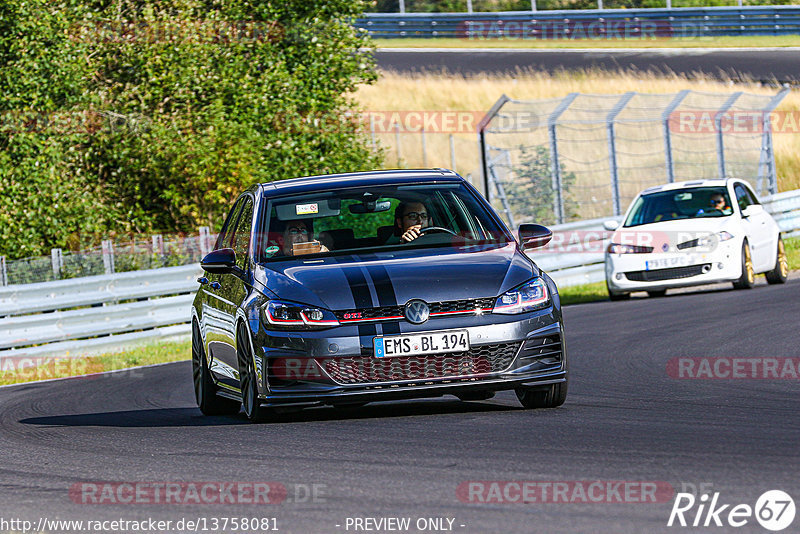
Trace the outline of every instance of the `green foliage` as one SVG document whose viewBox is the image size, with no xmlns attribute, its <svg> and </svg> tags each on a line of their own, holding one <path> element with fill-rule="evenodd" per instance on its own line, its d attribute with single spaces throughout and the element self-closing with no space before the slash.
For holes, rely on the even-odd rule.
<svg viewBox="0 0 800 534">
<path fill-rule="evenodd" d="M 379 155 L 370 153 L 363 126 L 345 117 L 355 106 L 351 96 L 357 85 L 376 79 L 368 39 L 349 23 L 365 7 L 360 0 L 286 0 L 277 3 L 257 0 L 121 0 L 113 2 L 84 0 L 3 0 L 0 11 L 0 254 L 11 258 L 47 253 L 52 246 L 72 249 L 118 233 L 147 232 L 195 232 L 199 225 L 218 226 L 237 193 L 249 184 L 311 174 L 367 169 L 379 165 Z"/>
<path fill-rule="evenodd" d="M 554 212 L 555 193 L 552 186 L 550 155 L 547 147 L 537 146 L 531 148 L 520 146 L 520 155 L 519 164 L 515 169 L 514 179 L 504 182 L 506 196 L 517 223 L 533 222 L 546 225 L 556 223 L 556 218 Z M 569 189 L 575 184 L 576 178 L 575 173 L 567 172 L 561 164 L 561 178 L 565 215 L 566 219 L 576 218 L 578 205 L 570 196 Z"/>
</svg>

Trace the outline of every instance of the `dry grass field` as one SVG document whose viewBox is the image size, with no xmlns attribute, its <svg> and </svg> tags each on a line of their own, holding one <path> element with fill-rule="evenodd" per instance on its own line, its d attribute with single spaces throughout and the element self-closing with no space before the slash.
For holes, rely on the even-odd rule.
<svg viewBox="0 0 800 534">
<path fill-rule="evenodd" d="M 701 92 L 729 94 L 738 91 L 768 96 L 776 94 L 778 88 L 763 86 L 757 83 L 736 84 L 699 77 L 665 76 L 638 72 L 614 73 L 588 71 L 580 73 L 564 73 L 553 75 L 538 72 L 520 71 L 512 75 L 488 75 L 467 78 L 446 73 L 434 73 L 411 75 L 383 72 L 375 85 L 361 86 L 354 97 L 363 110 L 384 112 L 393 110 L 442 112 L 447 111 L 472 112 L 476 116 L 481 116 L 504 94 L 517 100 L 562 98 L 571 92 L 617 95 L 629 91 L 652 94 L 676 93 L 685 89 Z M 417 167 L 452 167 L 449 133 L 426 133 L 427 156 L 424 162 L 420 133 L 400 133 L 400 154 L 397 150 L 397 136 L 391 132 L 376 134 L 377 143 L 384 148 L 386 166 Z M 800 188 L 800 121 L 796 121 L 796 127 L 774 134 L 774 143 L 780 191 Z M 477 135 L 473 132 L 459 132 L 454 133 L 455 157 L 455 169 L 464 175 L 471 174 L 478 175 L 479 165 Z M 778 107 L 778 112 L 792 112 L 800 117 L 800 94 L 793 90 Z"/>
</svg>

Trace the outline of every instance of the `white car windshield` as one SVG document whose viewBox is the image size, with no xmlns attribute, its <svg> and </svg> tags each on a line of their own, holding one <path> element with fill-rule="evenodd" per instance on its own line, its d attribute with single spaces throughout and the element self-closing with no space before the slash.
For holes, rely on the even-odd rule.
<svg viewBox="0 0 800 534">
<path fill-rule="evenodd" d="M 656 192 L 638 197 L 623 226 L 628 227 L 680 219 L 687 219 L 731 216 L 733 212 L 726 186 L 718 187 L 702 187 Z"/>
</svg>

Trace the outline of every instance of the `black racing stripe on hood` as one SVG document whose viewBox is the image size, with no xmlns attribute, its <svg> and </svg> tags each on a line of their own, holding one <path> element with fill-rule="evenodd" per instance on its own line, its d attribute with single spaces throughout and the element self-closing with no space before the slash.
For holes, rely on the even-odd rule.
<svg viewBox="0 0 800 534">
<path fill-rule="evenodd" d="M 346 278 L 353 297 L 355 308 L 360 309 L 373 307 L 372 297 L 369 290 L 369 285 L 359 265 L 342 265 L 342 269 Z M 359 324 L 358 329 L 362 348 L 367 348 L 371 349 L 372 343 L 372 339 L 377 333 L 377 329 L 375 324 Z"/>
<path fill-rule="evenodd" d="M 371 278 L 381 307 L 396 306 L 398 303 L 394 287 L 390 277 L 385 267 L 381 265 L 367 266 L 367 270 Z M 400 327 L 398 322 L 391 322 L 382 324 L 382 332 L 387 335 L 400 334 Z"/>
</svg>

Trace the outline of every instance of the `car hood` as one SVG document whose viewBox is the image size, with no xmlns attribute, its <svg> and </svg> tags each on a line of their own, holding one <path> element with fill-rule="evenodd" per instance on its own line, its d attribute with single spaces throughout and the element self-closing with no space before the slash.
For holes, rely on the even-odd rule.
<svg viewBox="0 0 800 534">
<path fill-rule="evenodd" d="M 652 246 L 657 250 L 662 250 L 663 245 L 667 243 L 671 248 L 680 243 L 700 237 L 719 232 L 725 230 L 736 236 L 738 227 L 736 215 L 724 217 L 710 218 L 682 219 L 660 222 L 630 227 L 619 228 L 612 235 L 611 242 L 617 243 L 648 246 Z"/>
<path fill-rule="evenodd" d="M 427 302 L 435 302 L 473 298 L 495 297 L 539 274 L 535 265 L 519 251 L 514 243 L 498 245 L 482 245 L 450 249 L 434 248 L 347 255 L 304 260 L 294 259 L 263 264 L 256 272 L 257 280 L 282 299 L 338 310 L 385 306 L 403 305 L 411 299 L 421 299 Z"/>
</svg>

